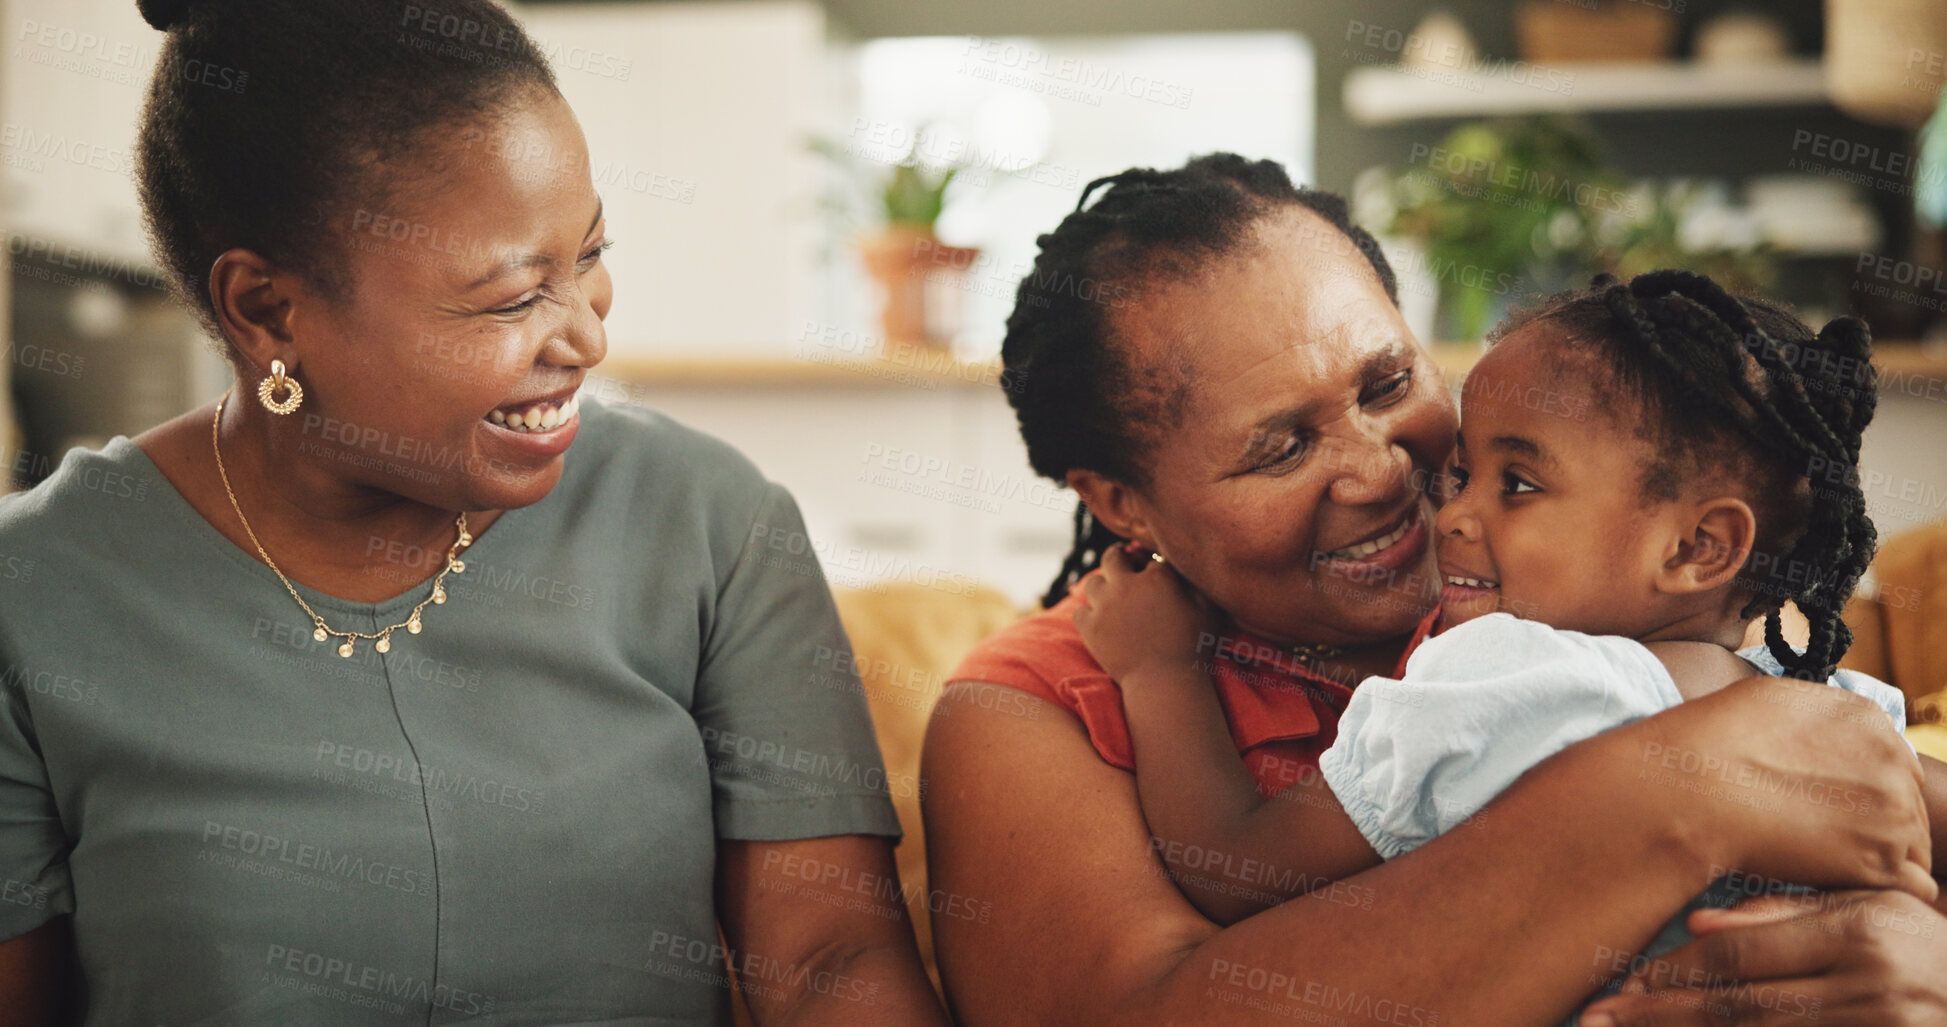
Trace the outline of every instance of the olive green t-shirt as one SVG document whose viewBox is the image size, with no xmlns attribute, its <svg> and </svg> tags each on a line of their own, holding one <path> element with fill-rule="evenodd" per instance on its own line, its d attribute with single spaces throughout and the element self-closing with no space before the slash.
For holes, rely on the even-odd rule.
<svg viewBox="0 0 1947 1027">
<path fill-rule="evenodd" d="M 66 456 L 49 481 L 0 505 L 0 939 L 72 912 L 88 1025 L 427 1024 L 663 1025 L 725 1023 L 727 985 L 712 904 L 715 840 L 899 833 L 860 689 L 827 686 L 853 672 L 847 641 L 793 499 L 730 447 L 645 408 L 584 401 L 582 427 L 556 489 L 532 506 L 508 511 L 476 539 L 420 634 L 394 633 L 387 655 L 363 641 L 349 660 L 322 641 L 272 571 L 207 524 L 128 438 Z M 372 572 L 398 575 L 403 594 L 374 605 L 299 590 L 333 628 L 372 631 L 399 621 L 431 588 L 404 576 L 414 557 L 374 542 Z"/>
</svg>

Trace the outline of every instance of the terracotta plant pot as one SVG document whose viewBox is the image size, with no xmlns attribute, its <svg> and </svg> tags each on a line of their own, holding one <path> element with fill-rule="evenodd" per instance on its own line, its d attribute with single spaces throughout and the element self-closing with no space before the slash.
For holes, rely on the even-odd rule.
<svg viewBox="0 0 1947 1027">
<path fill-rule="evenodd" d="M 894 224 L 878 235 L 860 240 L 861 255 L 869 272 L 884 291 L 882 326 L 887 342 L 924 342 L 942 344 L 949 342 L 957 330 L 961 281 L 979 256 L 979 249 L 942 244 L 928 227 Z"/>
</svg>

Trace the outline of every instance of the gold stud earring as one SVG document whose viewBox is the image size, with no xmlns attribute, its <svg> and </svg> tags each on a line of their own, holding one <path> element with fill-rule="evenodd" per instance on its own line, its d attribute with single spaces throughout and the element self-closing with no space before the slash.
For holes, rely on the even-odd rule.
<svg viewBox="0 0 1947 1027">
<path fill-rule="evenodd" d="M 281 360 L 272 360 L 271 374 L 260 382 L 257 392 L 260 403 L 270 412 L 281 415 L 287 415 L 297 410 L 303 399 L 303 388 L 294 378 L 287 377 L 285 367 Z M 281 401 L 274 398 L 277 390 L 288 388 L 288 395 Z"/>
</svg>

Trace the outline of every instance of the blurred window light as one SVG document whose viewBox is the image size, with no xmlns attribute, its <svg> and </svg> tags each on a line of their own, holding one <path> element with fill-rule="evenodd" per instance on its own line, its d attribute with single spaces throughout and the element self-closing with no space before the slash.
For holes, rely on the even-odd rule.
<svg viewBox="0 0 1947 1027">
<path fill-rule="evenodd" d="M 1088 181 L 1135 166 L 1171 167 L 1199 154 L 1222 150 L 1279 161 L 1301 185 L 1312 180 L 1315 111 L 1313 53 L 1309 40 L 1290 32 L 1081 37 L 928 37 L 873 40 L 852 51 L 856 107 L 838 147 L 858 161 L 889 165 L 908 160 L 931 168 L 960 167 L 935 229 L 943 242 L 980 248 L 982 258 L 967 284 L 958 352 L 976 360 L 997 352 L 1016 283 L 1033 262 L 1036 236 L 1053 229 L 1072 208 Z"/>
</svg>

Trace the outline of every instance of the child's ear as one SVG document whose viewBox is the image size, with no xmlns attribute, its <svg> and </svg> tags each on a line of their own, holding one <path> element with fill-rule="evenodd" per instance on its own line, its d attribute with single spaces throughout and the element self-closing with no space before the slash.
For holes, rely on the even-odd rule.
<svg viewBox="0 0 1947 1027">
<path fill-rule="evenodd" d="M 1706 500 L 1692 505 L 1685 514 L 1680 533 L 1655 582 L 1661 592 L 1685 594 L 1707 592 L 1732 584 L 1755 544 L 1756 519 L 1749 505 L 1740 498 L 1726 496 Z"/>
</svg>

